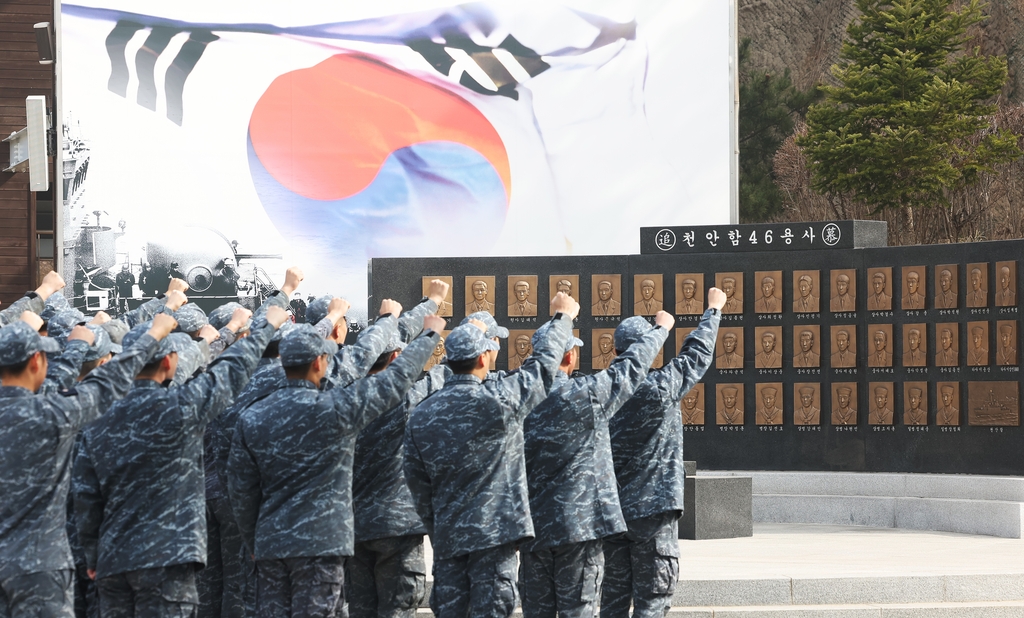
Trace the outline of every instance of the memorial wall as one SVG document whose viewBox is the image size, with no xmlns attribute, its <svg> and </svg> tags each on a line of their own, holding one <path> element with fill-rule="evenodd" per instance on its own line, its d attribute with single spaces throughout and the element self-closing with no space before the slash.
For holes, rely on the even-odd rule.
<svg viewBox="0 0 1024 618">
<path fill-rule="evenodd" d="M 728 294 L 712 364 L 704 378 L 682 401 L 680 410 L 686 427 L 686 455 L 705 469 L 837 470 L 938 473 L 1024 474 L 1024 430 L 1020 429 L 1019 288 L 1018 256 L 1024 252 L 1024 241 L 902 247 L 852 248 L 808 247 L 776 234 L 772 251 L 735 247 L 724 232 L 720 240 L 729 253 L 670 253 L 621 256 L 428 259 L 372 259 L 369 289 L 375 299 L 390 297 L 409 303 L 419 297 L 427 280 L 441 276 L 454 284 L 442 312 L 454 326 L 468 313 L 486 309 L 511 330 L 495 364 L 498 369 L 516 369 L 530 353 L 529 334 L 548 318 L 550 297 L 561 289 L 582 303 L 576 333 L 585 343 L 578 368 L 583 374 L 605 368 L 616 357 L 611 335 L 620 320 L 633 314 L 651 318 L 661 308 L 676 315 L 676 328 L 653 366 L 671 360 L 702 315 L 706 289 L 714 284 Z"/>
</svg>

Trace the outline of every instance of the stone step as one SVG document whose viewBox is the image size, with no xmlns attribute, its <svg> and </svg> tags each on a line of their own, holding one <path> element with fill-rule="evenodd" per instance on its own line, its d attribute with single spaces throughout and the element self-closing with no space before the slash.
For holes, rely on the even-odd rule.
<svg viewBox="0 0 1024 618">
<path fill-rule="evenodd" d="M 890 604 L 1009 603 L 1024 603 L 1024 574 L 965 574 L 961 575 L 797 578 L 783 577 L 755 579 L 692 579 L 677 582 L 671 605 L 682 608 L 771 607 L 775 608 L 821 606 L 857 606 L 881 603 Z M 427 599 L 432 582 L 428 580 Z"/>
<path fill-rule="evenodd" d="M 1024 617 L 1024 601 L 1005 602 L 876 604 L 764 606 L 671 607 L 665 618 L 1019 618 Z M 417 616 L 432 616 L 430 609 L 422 608 L 417 611 Z M 513 618 L 522 618 L 522 612 L 518 609 L 512 614 Z"/>
</svg>

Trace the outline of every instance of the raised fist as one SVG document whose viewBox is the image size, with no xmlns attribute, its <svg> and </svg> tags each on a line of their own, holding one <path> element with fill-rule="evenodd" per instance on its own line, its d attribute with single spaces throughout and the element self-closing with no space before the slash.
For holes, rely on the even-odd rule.
<svg viewBox="0 0 1024 618">
<path fill-rule="evenodd" d="M 391 314 L 392 315 L 399 316 L 402 311 L 402 305 L 397 301 L 390 299 L 384 299 L 381 304 L 379 315 L 383 316 Z"/>
<path fill-rule="evenodd" d="M 187 303 L 187 298 L 183 291 L 177 290 L 171 290 L 166 294 L 165 301 L 165 306 L 172 311 L 177 311 L 182 306 Z"/>
<path fill-rule="evenodd" d="M 424 318 L 424 330 L 429 329 L 438 333 L 442 333 L 447 322 L 442 318 L 435 315 L 429 315 Z"/>
<path fill-rule="evenodd" d="M 107 323 L 111 321 L 111 317 L 105 312 L 99 311 L 89 323 L 96 325 L 101 325 Z"/>
<path fill-rule="evenodd" d="M 65 283 L 61 275 L 56 271 L 50 271 L 44 278 L 40 286 L 36 289 L 36 293 L 45 301 L 54 293 L 64 288 Z"/>
<path fill-rule="evenodd" d="M 660 326 L 666 330 L 671 330 L 675 323 L 674 317 L 666 311 L 661 310 L 656 313 L 655 320 L 656 325 Z"/>
<path fill-rule="evenodd" d="M 707 292 L 708 307 L 720 310 L 724 307 L 727 299 L 725 292 L 715 287 L 711 287 Z"/>
<path fill-rule="evenodd" d="M 434 301 L 439 307 L 447 296 L 450 286 L 447 282 L 439 279 L 434 279 L 430 281 L 428 289 L 428 298 Z"/>
<path fill-rule="evenodd" d="M 44 322 L 40 316 L 30 311 L 24 311 L 20 316 L 19 320 L 27 324 L 34 330 L 38 332 L 44 324 Z"/>
<path fill-rule="evenodd" d="M 574 320 L 580 311 L 580 306 L 578 302 L 570 296 L 563 292 L 559 292 L 552 298 L 550 306 L 552 315 L 559 313 L 567 314 Z"/>
<path fill-rule="evenodd" d="M 234 310 L 232 317 L 227 326 L 232 332 L 236 332 L 243 327 L 252 316 L 252 311 L 251 311 L 243 307 L 241 307 Z"/>
<path fill-rule="evenodd" d="M 86 342 L 90 346 L 94 343 L 95 337 L 92 331 L 85 326 L 80 325 L 74 327 L 68 337 L 68 341 L 79 340 Z"/>
<path fill-rule="evenodd" d="M 172 278 L 168 285 L 167 292 L 168 296 L 172 291 L 179 291 L 183 293 L 189 289 L 189 286 L 187 282 L 181 279 L 177 278 Z"/>
<path fill-rule="evenodd" d="M 268 309 L 265 316 L 266 321 L 275 327 L 275 329 L 280 328 L 283 323 L 289 320 L 289 316 L 287 311 L 277 306 L 273 306 Z"/>
<path fill-rule="evenodd" d="M 171 316 L 166 314 L 158 314 L 154 316 L 152 325 L 148 332 L 152 336 L 159 341 L 163 339 L 173 331 L 177 326 L 177 320 Z"/>
<path fill-rule="evenodd" d="M 340 316 L 345 316 L 350 308 L 351 306 L 349 302 L 342 298 L 333 298 L 328 305 L 328 314 L 336 314 Z"/>
<path fill-rule="evenodd" d="M 209 344 L 220 338 L 220 334 L 218 330 L 210 324 L 205 324 L 200 330 L 198 335 L 200 339 L 205 339 Z"/>
<path fill-rule="evenodd" d="M 287 296 L 290 296 L 299 286 L 304 279 L 304 273 L 298 266 L 293 266 L 287 269 L 284 283 L 281 287 L 281 291 Z"/>
</svg>

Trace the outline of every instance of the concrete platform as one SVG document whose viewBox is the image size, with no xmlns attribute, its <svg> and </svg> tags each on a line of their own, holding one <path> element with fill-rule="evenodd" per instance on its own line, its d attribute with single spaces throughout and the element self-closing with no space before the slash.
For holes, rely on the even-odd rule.
<svg viewBox="0 0 1024 618">
<path fill-rule="evenodd" d="M 1024 541 L 986 536 L 867 527 L 793 524 L 755 524 L 753 537 L 695 541 L 680 540 L 680 574 L 669 618 L 709 618 L 723 616 L 739 618 L 861 618 L 988 617 L 1024 617 Z"/>
<path fill-rule="evenodd" d="M 943 475 L 822 472 L 716 471 L 715 475 L 725 476 L 732 475 L 752 478 L 754 523 L 803 523 L 898 528 L 987 535 L 1019 539 L 1024 533 L 1024 478 Z"/>
</svg>

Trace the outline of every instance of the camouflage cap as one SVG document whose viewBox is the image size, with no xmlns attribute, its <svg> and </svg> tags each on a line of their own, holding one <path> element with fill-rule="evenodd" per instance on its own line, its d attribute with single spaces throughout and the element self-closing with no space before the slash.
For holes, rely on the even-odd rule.
<svg viewBox="0 0 1024 618">
<path fill-rule="evenodd" d="M 62 347 L 66 342 L 67 337 L 76 325 L 84 324 L 88 320 L 83 313 L 76 309 L 69 309 L 57 313 L 47 321 L 47 328 L 48 336 L 54 338 Z"/>
<path fill-rule="evenodd" d="M 270 342 L 279 342 L 297 325 L 289 319 L 282 324 L 280 328 L 276 330 Z"/>
<path fill-rule="evenodd" d="M 127 324 L 123 321 L 119 319 L 112 319 L 112 320 L 101 325 L 101 326 L 109 336 L 112 342 L 120 345 L 124 337 L 130 330 Z"/>
<path fill-rule="evenodd" d="M 582 340 L 573 336 L 566 342 L 563 353 L 567 353 L 576 347 L 582 347 L 584 344 Z M 541 331 L 537 330 L 531 337 L 531 346 L 536 347 L 539 342 L 539 336 Z"/>
<path fill-rule="evenodd" d="M 647 320 L 639 316 L 633 316 L 622 321 L 615 330 L 614 335 L 614 346 L 617 351 L 622 352 L 638 341 L 648 332 L 654 328 Z"/>
<path fill-rule="evenodd" d="M 208 323 L 219 331 L 228 325 L 232 318 L 234 311 L 245 308 L 240 303 L 234 302 L 230 302 L 218 307 L 209 313 L 208 318 Z M 251 318 L 236 332 L 241 333 L 249 330 L 252 321 Z"/>
<path fill-rule="evenodd" d="M 123 349 L 127 349 L 133 346 L 143 335 L 147 333 L 152 326 L 152 320 L 138 325 L 133 328 L 123 337 L 121 345 Z M 171 341 L 169 337 L 164 337 L 159 344 L 149 360 L 150 363 L 160 360 L 174 352 Z"/>
<path fill-rule="evenodd" d="M 51 353 L 59 352 L 62 346 L 51 337 L 42 337 L 26 323 L 20 321 L 16 321 L 0 329 L 0 366 L 9 366 L 21 363 L 40 351 Z"/>
<path fill-rule="evenodd" d="M 330 294 L 319 297 L 310 302 L 306 309 L 305 317 L 307 323 L 315 325 L 325 318 L 329 312 L 328 308 L 330 303 L 335 297 Z"/>
<path fill-rule="evenodd" d="M 174 377 L 171 384 L 178 387 L 189 380 L 203 365 L 204 359 L 198 343 L 185 333 L 173 333 L 167 336 L 171 349 L 178 354 L 178 362 Z"/>
<path fill-rule="evenodd" d="M 94 341 L 85 355 L 83 361 L 88 362 L 95 361 L 105 357 L 109 354 L 117 354 L 122 351 L 122 347 L 112 342 L 107 332 L 99 325 L 90 324 L 85 325 L 94 334 Z"/>
<path fill-rule="evenodd" d="M 207 316 L 202 309 L 193 303 L 185 304 L 175 312 L 173 317 L 178 321 L 177 332 L 193 333 L 200 330 L 209 323 Z"/>
<path fill-rule="evenodd" d="M 58 313 L 72 308 L 63 294 L 59 292 L 55 292 L 48 297 L 43 310 L 40 315 L 44 322 L 49 322 L 50 319 Z"/>
<path fill-rule="evenodd" d="M 393 352 L 397 350 L 403 350 L 406 348 L 407 344 L 401 340 L 401 335 L 397 332 L 392 333 L 384 352 L 385 354 Z"/>
<path fill-rule="evenodd" d="M 310 324 L 298 324 L 281 341 L 279 345 L 279 353 L 283 367 L 297 366 L 310 363 L 323 354 L 334 355 L 339 348 L 335 342 L 323 338 L 317 330 Z"/>
<path fill-rule="evenodd" d="M 506 338 L 510 335 L 508 329 L 498 325 L 494 317 L 489 313 L 485 311 L 479 311 L 466 316 L 459 325 L 469 324 L 469 320 L 475 319 L 484 323 L 487 326 L 486 337 L 491 338 L 497 337 L 500 338 Z"/>
<path fill-rule="evenodd" d="M 476 326 L 471 324 L 463 324 L 452 330 L 445 341 L 446 356 L 449 361 L 460 361 L 476 358 L 489 350 L 499 350 L 500 346 Z"/>
</svg>

